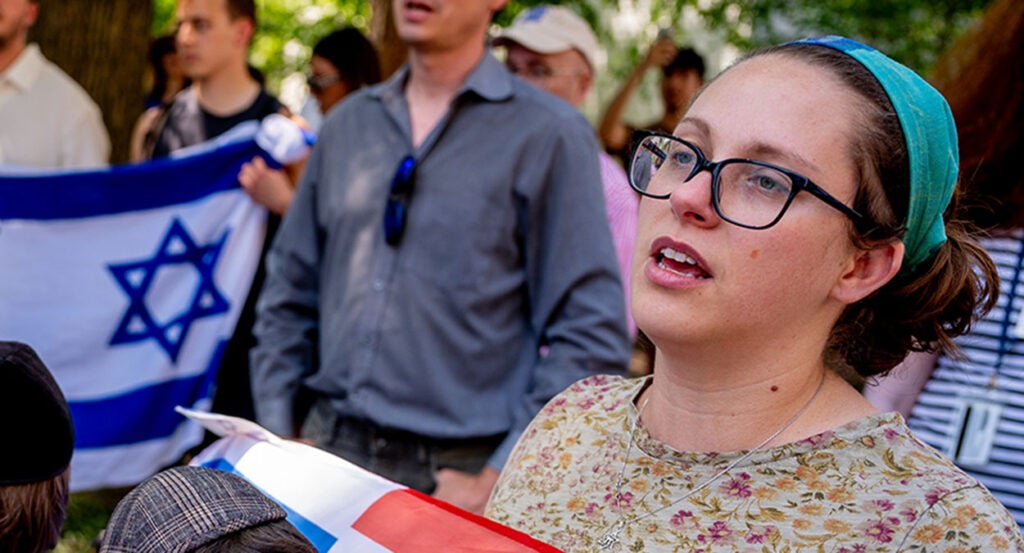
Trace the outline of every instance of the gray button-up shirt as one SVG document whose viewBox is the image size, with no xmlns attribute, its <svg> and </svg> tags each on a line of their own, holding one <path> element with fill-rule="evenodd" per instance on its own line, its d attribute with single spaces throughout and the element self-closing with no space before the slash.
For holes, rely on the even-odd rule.
<svg viewBox="0 0 1024 553">
<path fill-rule="evenodd" d="M 408 74 L 405 68 L 387 82 L 355 94 L 333 110 L 324 123 L 296 195 L 267 257 L 267 280 L 260 299 L 255 330 L 259 343 L 253 352 L 253 388 L 258 421 L 277 434 L 292 435 L 292 398 L 301 384 L 330 399 L 338 413 L 437 438 L 465 438 L 510 432 L 489 463 L 500 470 L 520 433 L 545 402 L 576 380 L 596 373 L 623 373 L 630 353 L 619 274 L 604 208 L 595 137 L 587 121 L 573 107 L 515 78 L 488 53 L 471 73 L 446 115 L 419 148 L 413 149 L 407 103 L 403 91 Z M 382 219 L 389 187 L 400 160 L 411 153 L 417 162 L 405 236 L 396 248 L 385 244 Z"/>
</svg>

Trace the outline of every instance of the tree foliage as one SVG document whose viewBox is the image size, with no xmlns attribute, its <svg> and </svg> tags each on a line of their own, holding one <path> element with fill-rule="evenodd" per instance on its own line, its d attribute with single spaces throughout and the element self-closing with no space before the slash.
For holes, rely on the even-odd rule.
<svg viewBox="0 0 1024 553">
<path fill-rule="evenodd" d="M 981 12 L 990 0 L 833 0 L 827 3 L 816 0 L 751 0 L 740 2 L 733 0 L 713 0 L 704 4 L 701 14 L 707 24 L 724 30 L 728 42 L 744 50 L 814 35 L 840 34 L 868 43 L 897 60 L 924 74 L 928 74 L 938 55 L 949 46 Z M 691 0 L 673 0 L 678 4 L 697 4 Z"/>
</svg>

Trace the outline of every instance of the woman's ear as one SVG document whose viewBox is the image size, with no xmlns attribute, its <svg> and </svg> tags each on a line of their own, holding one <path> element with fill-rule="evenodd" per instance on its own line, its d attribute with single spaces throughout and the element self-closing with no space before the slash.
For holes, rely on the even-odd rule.
<svg viewBox="0 0 1024 553">
<path fill-rule="evenodd" d="M 901 240 L 894 241 L 878 245 L 866 250 L 855 249 L 853 253 L 849 264 L 840 276 L 832 290 L 832 297 L 845 304 L 852 304 L 869 295 L 889 282 L 899 271 L 902 265 L 905 248 Z"/>
</svg>

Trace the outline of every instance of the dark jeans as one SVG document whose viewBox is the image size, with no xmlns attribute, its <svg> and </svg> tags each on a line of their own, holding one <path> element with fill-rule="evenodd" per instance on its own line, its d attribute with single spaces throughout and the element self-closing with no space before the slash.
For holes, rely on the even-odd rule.
<svg viewBox="0 0 1024 553">
<path fill-rule="evenodd" d="M 474 474 L 479 473 L 505 436 L 501 435 L 462 439 L 437 439 L 401 430 L 378 426 L 369 421 L 339 416 L 326 399 L 318 399 L 313 404 L 302 430 L 302 437 L 311 440 L 319 447 L 383 477 L 427 494 L 432 493 L 436 486 L 434 475 L 439 469 L 448 468 Z"/>
</svg>

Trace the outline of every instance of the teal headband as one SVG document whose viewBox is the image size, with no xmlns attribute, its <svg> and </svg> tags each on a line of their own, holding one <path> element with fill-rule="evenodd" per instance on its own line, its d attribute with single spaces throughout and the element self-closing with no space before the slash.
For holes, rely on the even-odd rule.
<svg viewBox="0 0 1024 553">
<path fill-rule="evenodd" d="M 798 41 L 790 44 L 808 44 L 824 46 L 843 52 L 858 61 L 873 74 L 883 87 L 894 107 L 902 128 L 908 152 L 910 171 L 910 191 L 906 230 L 903 240 L 905 247 L 904 264 L 901 272 L 915 272 L 921 264 L 931 258 L 946 240 L 942 215 L 953 195 L 958 175 L 958 150 L 955 123 L 949 107 L 943 96 L 915 72 L 868 46 L 845 37 L 827 36 Z"/>
</svg>

